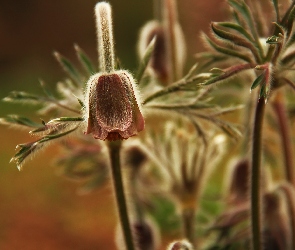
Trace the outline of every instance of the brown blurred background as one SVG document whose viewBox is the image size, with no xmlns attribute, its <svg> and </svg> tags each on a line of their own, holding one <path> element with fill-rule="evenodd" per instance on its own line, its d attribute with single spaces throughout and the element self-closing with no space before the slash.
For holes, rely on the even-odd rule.
<svg viewBox="0 0 295 250">
<path fill-rule="evenodd" d="M 24 250 L 45 249 L 61 249 L 82 250 L 99 249 L 110 250 L 115 249 L 113 241 L 116 221 L 110 185 L 105 185 L 102 189 L 84 196 L 79 196 L 76 192 L 78 184 L 71 182 L 56 175 L 54 169 L 50 164 L 57 153 L 56 149 L 50 148 L 25 165 L 23 171 L 19 172 L 14 165 L 8 163 L 11 156 L 15 153 L 14 149 L 17 144 L 25 142 L 31 139 L 25 132 L 11 129 L 1 126 L 0 131 L 0 249 L 20 249 Z M 30 92 L 40 92 L 38 79 L 42 78 L 52 89 L 58 80 L 63 79 L 65 75 L 53 57 L 52 52 L 56 50 L 77 63 L 73 46 L 75 42 L 88 53 L 94 63 L 97 59 L 95 30 L 93 14 L 93 7 L 97 1 L 93 0 L 52 0 L 0 0 L 0 98 L 5 97 L 10 91 L 19 90 Z M 136 69 L 137 62 L 136 53 L 136 46 L 139 28 L 148 20 L 152 18 L 152 0 L 110 0 L 113 7 L 116 54 L 127 69 L 132 70 Z M 193 54 L 203 49 L 199 37 L 200 30 L 208 31 L 210 21 L 219 21 L 224 19 L 224 1 L 216 0 L 201 1 L 195 0 L 184 0 L 179 2 L 179 16 L 186 38 L 188 46 L 188 63 L 194 62 Z M 36 118 L 29 107 L 0 102 L 0 118 L 10 113 L 21 114 Z"/>
</svg>

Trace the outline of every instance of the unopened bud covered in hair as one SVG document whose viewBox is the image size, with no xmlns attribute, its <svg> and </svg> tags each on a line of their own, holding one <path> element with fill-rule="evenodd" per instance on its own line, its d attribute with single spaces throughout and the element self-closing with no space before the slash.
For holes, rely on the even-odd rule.
<svg viewBox="0 0 295 250">
<path fill-rule="evenodd" d="M 193 250 L 193 246 L 189 242 L 185 240 L 180 240 L 182 241 L 177 241 L 172 243 L 168 246 L 167 250 Z"/>
</svg>

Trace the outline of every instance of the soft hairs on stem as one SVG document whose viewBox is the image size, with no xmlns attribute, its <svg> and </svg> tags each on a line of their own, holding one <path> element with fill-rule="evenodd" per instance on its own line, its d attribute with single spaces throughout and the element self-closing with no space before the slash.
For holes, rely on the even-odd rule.
<svg viewBox="0 0 295 250">
<path fill-rule="evenodd" d="M 112 23 L 111 8 L 110 4 L 109 4 L 105 2 L 101 2 L 96 4 L 95 9 L 96 21 L 97 33 L 98 43 L 98 47 L 99 61 L 100 71 L 105 72 L 110 72 L 114 70 L 114 51 L 113 36 Z"/>
</svg>

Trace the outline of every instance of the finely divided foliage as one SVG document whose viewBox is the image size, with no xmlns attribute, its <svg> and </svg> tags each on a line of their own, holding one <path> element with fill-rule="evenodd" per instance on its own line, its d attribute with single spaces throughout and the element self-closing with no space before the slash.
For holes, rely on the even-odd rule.
<svg viewBox="0 0 295 250">
<path fill-rule="evenodd" d="M 58 142 L 62 153 L 56 160 L 60 173 L 71 178 L 85 180 L 81 193 L 90 191 L 104 183 L 110 166 L 112 174 L 120 221 L 126 249 L 155 250 L 160 248 L 158 227 L 178 235 L 178 239 L 168 246 L 168 250 L 193 249 L 281 249 L 295 249 L 295 206 L 294 195 L 295 177 L 289 114 L 286 103 L 292 103 L 285 89 L 295 89 L 294 61 L 295 55 L 295 34 L 294 29 L 295 1 L 225 0 L 231 13 L 231 21 L 211 22 L 211 34 L 200 35 L 208 50 L 195 55 L 196 63 L 191 66 L 186 65 L 186 48 L 184 36 L 178 18 L 175 0 L 155 0 L 155 17 L 141 29 L 138 42 L 139 64 L 135 73 L 117 67 L 114 46 L 111 5 L 106 2 L 99 2 L 95 7 L 98 47 L 98 66 L 92 63 L 89 57 L 78 45 L 74 46 L 79 63 L 79 68 L 58 52 L 53 53 L 56 59 L 67 75 L 67 79 L 57 83 L 56 94 L 49 91 L 44 81 L 39 81 L 44 94 L 38 95 L 14 90 L 4 101 L 23 103 L 39 107 L 38 116 L 53 115 L 58 118 L 39 122 L 17 115 L 10 115 L 0 119 L 0 123 L 15 128 L 26 128 L 35 140 L 17 146 L 18 151 L 11 159 L 20 170 L 27 159 L 51 143 Z M 283 177 L 274 184 L 271 179 L 272 170 L 269 166 L 276 166 Z M 125 198 L 125 188 L 129 188 L 133 213 L 131 217 Z M 225 193 L 220 192 L 221 178 L 227 187 Z M 130 168 L 122 180 L 121 170 L 124 166 Z M 269 140 L 280 142 L 282 146 L 270 145 Z M 232 165 L 227 174 L 221 173 L 228 165 Z M 171 216 L 181 223 L 171 224 Z M 269 10 L 273 10 L 274 15 L 270 18 Z M 158 223 L 150 222 L 149 215 Z M 281 157 L 277 152 L 282 147 Z M 122 185 L 127 180 L 129 185 Z"/>
</svg>

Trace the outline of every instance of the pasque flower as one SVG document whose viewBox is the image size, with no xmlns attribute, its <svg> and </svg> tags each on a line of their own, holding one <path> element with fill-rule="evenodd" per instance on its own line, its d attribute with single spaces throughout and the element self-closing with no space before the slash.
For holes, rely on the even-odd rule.
<svg viewBox="0 0 295 250">
<path fill-rule="evenodd" d="M 97 23 L 98 47 L 100 67 L 101 72 L 94 75 L 89 79 L 86 85 L 85 98 L 85 109 L 84 118 L 87 123 L 86 134 L 92 134 L 95 139 L 108 140 L 113 140 L 126 139 L 136 134 L 140 131 L 144 129 L 144 119 L 141 113 L 138 98 L 136 91 L 135 81 L 130 73 L 124 70 L 115 70 L 112 27 L 111 8 L 109 4 L 105 2 L 101 2 L 96 5 L 95 11 Z"/>
<path fill-rule="evenodd" d="M 133 80 L 131 74 L 123 70 L 112 73 L 100 73 L 96 74 L 90 78 L 87 84 L 86 98 L 88 98 L 88 102 L 86 106 L 87 126 L 86 134 L 92 133 L 94 138 L 104 140 L 106 139 L 111 140 L 126 139 L 136 134 L 144 128 L 144 120 L 139 108 L 135 95 L 132 82 Z"/>
</svg>

